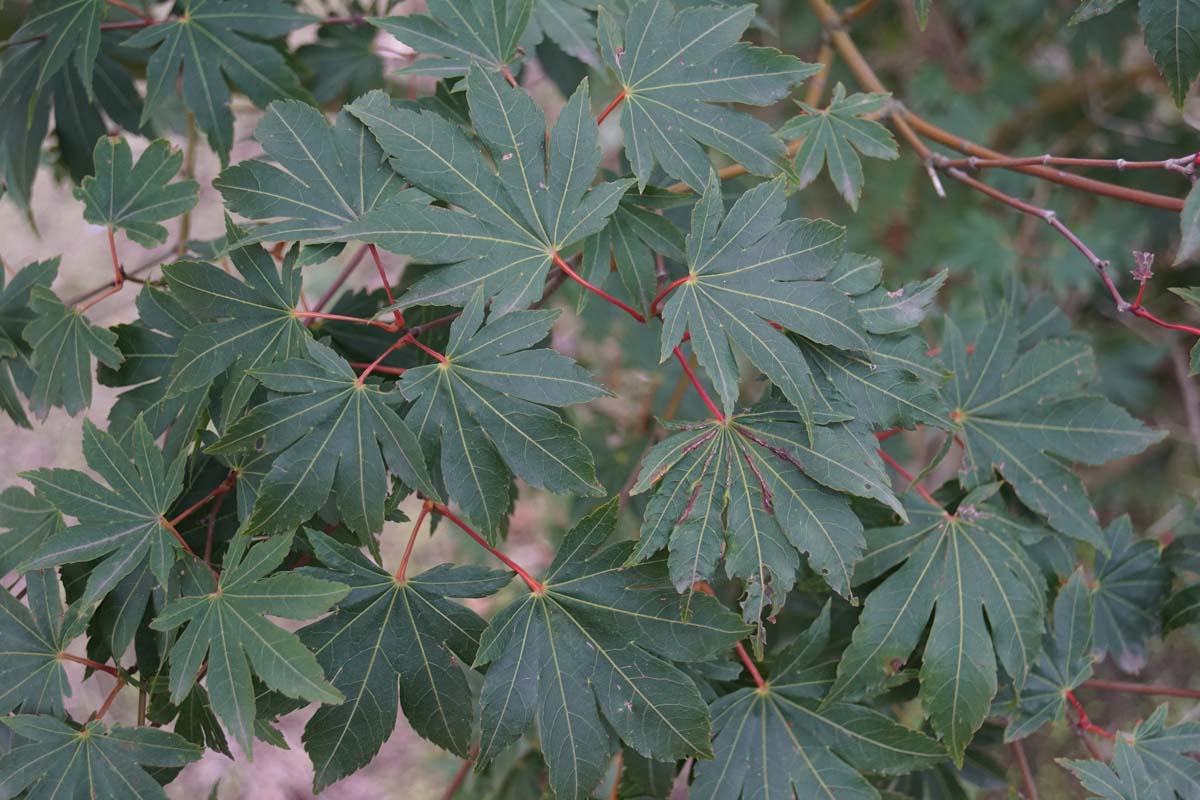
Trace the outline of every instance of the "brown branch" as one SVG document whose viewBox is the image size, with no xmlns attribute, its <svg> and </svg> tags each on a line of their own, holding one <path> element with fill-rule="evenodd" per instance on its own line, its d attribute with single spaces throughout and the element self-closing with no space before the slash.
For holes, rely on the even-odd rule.
<svg viewBox="0 0 1200 800">
<path fill-rule="evenodd" d="M 1025 800 L 1039 800 L 1039 795 L 1030 765 L 1021 741 L 1017 740 L 1010 744 L 1016 762 L 1021 772 L 1024 789 L 1023 794 Z"/>
</svg>

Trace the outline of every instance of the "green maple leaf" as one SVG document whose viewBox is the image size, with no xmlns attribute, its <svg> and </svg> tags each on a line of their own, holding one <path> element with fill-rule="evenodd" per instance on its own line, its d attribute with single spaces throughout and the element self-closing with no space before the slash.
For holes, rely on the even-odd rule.
<svg viewBox="0 0 1200 800">
<path fill-rule="evenodd" d="M 483 294 L 479 290 L 451 326 L 445 362 L 407 369 L 399 383 L 401 392 L 414 403 L 404 418 L 428 452 L 436 452 L 441 482 L 450 498 L 490 537 L 505 530 L 514 492 L 512 475 L 553 492 L 597 496 L 604 492 L 596 480 L 592 455 L 580 439 L 578 432 L 547 406 L 565 406 L 607 395 L 575 362 L 549 349 L 527 349 L 545 337 L 558 313 L 549 311 L 520 311 L 497 318 L 495 311 L 485 324 Z"/>
<path fill-rule="evenodd" d="M 1161 634 L 1160 611 L 1170 589 L 1170 572 L 1160 559 L 1160 549 L 1157 541 L 1134 538 L 1131 519 L 1126 515 L 1113 521 L 1104 532 L 1108 551 L 1096 554 L 1093 602 L 1095 611 L 1094 650 L 1098 660 L 1110 655 L 1117 666 L 1125 672 L 1138 673 L 1146 664 L 1146 642 Z"/>
<path fill-rule="evenodd" d="M 868 157 L 889 160 L 899 157 L 898 147 L 889 130 L 878 122 L 863 117 L 882 110 L 891 96 L 886 94 L 863 93 L 846 96 L 844 85 L 840 83 L 835 87 L 829 106 L 822 110 L 800 102 L 801 114 L 791 119 L 780 129 L 779 134 L 785 140 L 804 139 L 793 160 L 801 189 L 813 182 L 825 166 L 839 192 L 852 208 L 857 210 L 863 184 L 863 173 L 859 153 Z"/>
<path fill-rule="evenodd" d="M 179 544 L 164 516 L 181 491 L 186 452 L 167 463 L 143 421 L 137 421 L 124 443 L 85 420 L 82 446 L 87 465 L 104 479 L 106 486 L 77 470 L 43 469 L 23 473 L 43 497 L 63 513 L 77 519 L 79 523 L 48 539 L 19 569 L 23 571 L 99 559 L 77 603 L 84 607 L 102 599 L 149 554 L 152 574 L 161 585 L 167 585 Z"/>
<path fill-rule="evenodd" d="M 372 24 L 399 39 L 419 53 L 435 55 L 439 57 L 419 60 L 401 72 L 431 75 L 441 78 L 465 75 L 473 66 L 497 73 L 523 58 L 522 46 L 525 42 L 525 34 L 534 6 L 534 0 L 435 0 L 428 4 L 428 15 L 416 14 L 369 19 Z"/>
<path fill-rule="evenodd" d="M 389 165 L 384 154 L 367 128 L 345 110 L 339 113 L 332 127 L 319 110 L 298 101 L 276 101 L 269 105 L 254 134 L 273 163 L 256 158 L 225 169 L 214 182 L 229 210 L 253 220 L 278 219 L 248 232 L 239 244 L 266 241 L 306 241 L 331 234 L 374 210 L 398 203 L 426 203 L 428 198 L 418 191 L 401 192 L 403 181 Z"/>
<path fill-rule="evenodd" d="M 180 15 L 146 28 L 124 42 L 125 47 L 142 48 L 157 46 L 147 65 L 147 89 L 142 124 L 176 92 L 177 80 L 182 72 L 182 99 L 224 166 L 233 144 L 233 115 L 229 108 L 230 92 L 226 77 L 261 108 L 273 100 L 288 98 L 307 99 L 296 77 L 277 48 L 247 37 L 275 38 L 317 21 L 314 17 L 298 12 L 280 0 L 184 0 Z"/>
<path fill-rule="evenodd" d="M 536 722 L 552 789 L 560 800 L 590 797 L 592 790 L 605 773 L 616 742 L 610 731 L 638 752 L 661 761 L 691 756 L 712 757 L 707 707 L 692 680 L 668 661 L 701 661 L 722 653 L 747 632 L 713 597 L 696 597 L 687 621 L 681 617 L 678 598 L 667 582 L 665 565 L 659 560 L 621 569 L 631 547 L 628 542 L 597 551 L 616 525 L 616 498 L 585 517 L 569 532 L 541 583 L 543 588 L 509 605 L 492 620 L 482 638 L 475 664 L 488 666 L 482 690 L 480 763 L 486 764 Z"/>
<path fill-rule="evenodd" d="M 190 443 L 197 428 L 201 427 L 208 404 L 209 394 L 203 386 L 168 397 L 167 389 L 177 353 L 185 336 L 200 323 L 172 293 L 145 286 L 138 294 L 135 303 L 138 313 L 137 322 L 114 326 L 112 330 L 117 336 L 116 346 L 124 356 L 119 368 L 100 367 L 97 378 L 100 384 L 111 387 L 128 387 L 117 398 L 108 415 L 109 432 L 123 441 L 140 415 L 154 437 L 166 434 L 162 452 L 170 460 Z"/>
<path fill-rule="evenodd" d="M 498 170 L 498 174 L 457 126 L 434 114 L 398 108 L 383 92 L 372 92 L 346 108 L 371 129 L 398 172 L 417 188 L 461 209 L 382 209 L 343 229 L 339 236 L 372 242 L 423 261 L 451 264 L 419 279 L 396 306 L 465 304 L 480 285 L 492 302 L 492 313 L 504 313 L 527 306 L 540 297 L 554 254 L 566 252 L 601 229 L 632 181 L 607 182 L 590 189 L 602 157 L 585 80 L 562 111 L 547 143 L 544 114 L 522 90 L 511 88 L 499 77 L 474 68 L 466 79 L 471 120 Z"/>
<path fill-rule="evenodd" d="M 943 342 L 943 354 L 954 377 L 944 388 L 944 398 L 966 451 L 959 475 L 968 488 L 990 481 L 995 471 L 1009 483 L 1026 506 L 1045 517 L 1051 526 L 1065 534 L 1087 541 L 1102 550 L 1107 547 L 1083 484 L 1063 461 L 1097 465 L 1138 452 L 1162 438 L 1164 433 L 1153 431 L 1105 398 L 1083 394 L 1096 377 L 1092 348 L 1071 340 L 1044 339 L 1018 354 L 1019 321 L 1008 302 L 977 332 L 975 350 L 970 354 L 959 328 L 948 319 Z"/>
<path fill-rule="evenodd" d="M 953 515 L 931 506 L 909 507 L 909 525 L 867 531 L 867 553 L 854 574 L 858 585 L 895 568 L 867 597 L 851 642 L 842 657 L 830 699 L 869 694 L 880 689 L 894 671 L 912 655 L 932 615 L 933 621 L 921 658 L 920 699 L 925 714 L 959 766 L 968 743 L 984 721 L 997 690 L 997 664 L 1003 666 L 1019 694 L 1040 650 L 1044 619 L 1044 583 L 1022 545 L 1043 534 L 985 502 L 1000 486 L 992 483 L 964 497 Z"/>
<path fill-rule="evenodd" d="M 662 309 L 663 325 L 660 360 L 666 360 L 688 331 L 691 335 L 691 347 L 719 393 L 725 414 L 731 413 L 738 396 L 738 368 L 732 352 L 734 344 L 770 379 L 809 422 L 824 402 L 815 393 L 811 369 L 800 348 L 786 336 L 788 330 L 809 340 L 848 350 L 866 351 L 869 346 L 860 320 L 844 293 L 821 279 L 839 261 L 843 229 L 825 220 L 792 220 L 780 223 L 786 204 L 782 177 L 744 193 L 726 215 L 717 174 L 710 171 L 708 187 L 694 208 L 687 246 L 687 279 L 672 291 Z"/>
<path fill-rule="evenodd" d="M 688 423 L 651 450 L 631 491 L 635 495 L 660 482 L 646 508 L 640 539 L 630 560 L 643 560 L 665 547 L 670 551 L 667 561 L 672 581 L 680 592 L 689 592 L 696 581 L 710 580 L 723 556 L 727 575 L 745 579 L 744 619 L 759 626 L 757 645 L 761 649 L 766 634 L 761 623 L 770 606 L 780 610 L 794 581 L 802 552 L 834 591 L 852 600 L 851 577 L 864 548 L 862 524 L 841 492 L 870 497 L 903 514 L 903 508 L 893 495 L 872 435 L 859 427 L 838 424 L 814 427 L 811 438 L 796 412 L 768 407 L 736 415 L 727 422 Z"/>
<path fill-rule="evenodd" d="M 295 247 L 289 252 L 278 269 L 271 255 L 258 244 L 235 248 L 229 253 L 234 267 L 242 277 L 240 281 L 216 265 L 193 261 L 178 261 L 163 268 L 171 292 L 185 309 L 201 321 L 183 336 L 164 393 L 168 399 L 203 388 L 228 369 L 229 373 L 223 392 L 224 419 L 234 419 L 257 384 L 249 377 L 249 371 L 291 358 L 303 357 L 310 334 L 295 313 L 300 296 L 301 280 Z M 241 231 L 228 222 L 228 235 L 231 241 L 241 237 Z"/>
<path fill-rule="evenodd" d="M 31 349 L 24 339 L 23 330 L 37 317 L 30 304 L 32 290 L 38 286 L 48 291 L 57 274 L 59 259 L 31 263 L 20 270 L 6 283 L 6 275 L 0 273 L 0 406 L 16 424 L 26 428 L 31 427 L 22 405 L 18 387 L 32 383 L 34 379 L 30 366 Z"/>
<path fill-rule="evenodd" d="M 774 49 L 753 47 L 738 40 L 757 12 L 754 5 L 705 5 L 678 9 L 668 0 L 645 0 L 630 7 L 621 26 L 603 4 L 599 13 L 599 41 L 602 60 L 616 75 L 624 94 L 622 118 L 626 154 L 641 189 L 649 182 L 656 163 L 670 176 L 684 181 L 697 192 L 703 191 L 711 166 L 703 146 L 710 146 L 759 175 L 776 175 L 782 167 L 787 151 L 768 125 L 746 114 L 714 104 L 723 102 L 765 107 L 786 96 L 790 88 L 820 69 Z"/>
<path fill-rule="evenodd" d="M 0 529 L 7 529 L 0 548 L 0 574 L 8 574 L 14 571 L 15 567 L 30 556 L 47 539 L 61 532 L 65 527 L 60 512 L 44 498 L 37 497 L 21 487 L 11 486 L 0 492 Z"/>
<path fill-rule="evenodd" d="M 130 239 L 147 248 L 164 243 L 169 232 L 157 223 L 179 216 L 193 207 L 197 202 L 198 184 L 191 179 L 168 183 L 178 173 L 184 154 L 162 139 L 153 140 L 134 163 L 129 143 L 122 137 L 102 137 L 96 143 L 94 151 L 95 175 L 87 177 L 74 191 L 74 196 L 85 204 L 84 218 L 91 223 L 124 230 Z"/>
<path fill-rule="evenodd" d="M 1195 0 L 1140 0 L 1138 10 L 1138 20 L 1144 32 L 1145 43 L 1160 73 L 1165 78 L 1177 106 L 1182 107 L 1192 85 L 1200 71 L 1200 43 L 1194 34 L 1200 27 L 1200 3 Z"/>
<path fill-rule="evenodd" d="M 213 710 L 248 755 L 251 751 L 255 722 L 255 693 L 251 676 L 286 696 L 322 703 L 341 703 L 344 697 L 326 681 L 319 663 L 296 635 L 264 619 L 264 615 L 301 620 L 318 617 L 348 593 L 345 585 L 292 573 L 270 574 L 280 566 L 291 548 L 293 534 L 288 531 L 249 548 L 247 535 L 239 533 L 227 551 L 219 581 L 203 570 L 194 570 L 194 591 L 170 601 L 150 625 L 154 630 L 169 631 L 187 623 L 170 651 L 170 700 L 177 704 L 188 695 L 207 656 L 206 684 Z"/>
<path fill-rule="evenodd" d="M 1173 800 L 1177 796 L 1185 798 L 1194 797 L 1200 792 L 1200 765 L 1189 755 L 1200 750 L 1200 724 L 1191 722 L 1166 726 L 1167 704 L 1162 704 L 1130 734 L 1118 733 L 1115 740 L 1115 751 L 1111 767 L 1094 760 L 1057 759 L 1059 763 L 1070 769 L 1089 791 L 1095 792 L 1105 800 Z"/>
<path fill-rule="evenodd" d="M 371 26 L 353 26 L 329 25 L 320 27 L 316 41 L 299 48 L 294 55 L 311 81 L 311 90 L 318 105 L 323 107 L 336 102 L 356 97 L 384 86 L 382 58 L 373 48 L 376 32 Z"/>
<path fill-rule="evenodd" d="M 1015 741 L 1030 736 L 1048 722 L 1064 718 L 1067 701 L 1064 696 L 1093 675 L 1092 666 L 1095 658 L 1092 652 L 1093 600 L 1081 570 L 1076 570 L 1056 598 L 1052 614 L 1053 629 L 1046 634 L 1042 653 L 1030 671 L 1019 699 L 1018 706 L 1005 729 L 1004 741 Z"/>
<path fill-rule="evenodd" d="M 243 533 L 269 533 L 294 527 L 314 515 L 333 492 L 341 520 L 366 540 L 382 530 L 389 471 L 428 496 L 435 496 L 417 440 L 392 407 L 404 401 L 399 391 L 382 392 L 378 386 L 362 383 L 347 362 L 323 344 L 307 340 L 307 358 L 290 359 L 252 372 L 252 376 L 269 390 L 286 395 L 255 406 L 251 412 L 230 426 L 219 440 L 206 449 L 214 454 L 250 451 L 278 453 L 260 487 L 254 509 L 243 526 Z"/>
<path fill-rule="evenodd" d="M 7 592 L 0 589 L 0 715 L 18 711 L 28 714 L 41 713 L 64 715 L 63 698 L 72 694 L 61 656 L 71 642 L 83 633 L 88 617 L 80 614 L 64 615 L 59 596 L 59 582 L 53 570 L 39 570 L 26 573 L 28 608 Z"/>
<path fill-rule="evenodd" d="M 596 6 L 591 0 L 537 0 L 534 4 L 533 14 L 528 37 L 531 41 L 540 41 L 544 35 L 564 52 L 592 67 L 598 68 L 600 64 L 596 49 L 597 33 L 595 20 L 588 11 Z"/>
<path fill-rule="evenodd" d="M 181 767 L 200 758 L 203 750 L 172 733 L 145 727 L 131 728 L 116 726 L 106 731 L 99 721 L 90 722 L 81 728 L 75 728 L 60 720 L 45 716 L 19 715 L 0 718 L 0 722 L 25 742 L 0 757 L 0 797 L 11 798 L 28 789 L 30 798 L 82 798 L 117 797 L 135 800 L 167 800 L 163 787 L 142 767 Z"/>
<path fill-rule="evenodd" d="M 11 38 L 13 42 L 45 36 L 45 41 L 38 47 L 36 81 L 33 85 L 35 92 L 40 90 L 72 59 L 88 98 L 93 96 L 93 77 L 101 39 L 100 25 L 111 7 L 107 0 L 37 0 L 22 25 Z"/>
<path fill-rule="evenodd" d="M 698 762 L 690 796 L 702 800 L 821 798 L 875 800 L 880 796 L 862 773 L 899 774 L 934 765 L 945 758 L 945 750 L 936 742 L 869 707 L 839 701 L 821 707 L 819 700 L 832 681 L 837 658 L 826 654 L 830 631 L 828 603 L 811 627 L 777 659 L 764 688 L 740 688 L 712 702 L 714 760 Z"/>
<path fill-rule="evenodd" d="M 60 406 L 73 416 L 90 406 L 92 397 L 92 358 L 114 369 L 123 360 L 120 351 L 115 348 L 116 336 L 106 329 L 91 324 L 81 312 L 66 306 L 46 285 L 34 285 L 30 291 L 30 308 L 35 316 L 23 329 L 22 335 L 31 348 L 29 365 L 36 377 L 29 395 L 30 408 L 39 419 L 45 420 L 51 407 Z"/>
<path fill-rule="evenodd" d="M 487 597 L 507 585 L 513 573 L 474 566 L 441 565 L 400 581 L 352 548 L 311 530 L 307 534 L 322 568 L 304 568 L 304 574 L 348 584 L 352 592 L 331 615 L 298 631 L 302 642 L 313 651 L 334 685 L 347 699 L 342 705 L 321 707 L 305 727 L 303 742 L 315 768 L 314 793 L 368 764 L 394 730 L 399 705 L 416 732 L 438 745 L 466 758 L 471 748 L 473 697 L 461 665 L 472 663 L 486 623 L 473 612 L 450 599 Z"/>
</svg>

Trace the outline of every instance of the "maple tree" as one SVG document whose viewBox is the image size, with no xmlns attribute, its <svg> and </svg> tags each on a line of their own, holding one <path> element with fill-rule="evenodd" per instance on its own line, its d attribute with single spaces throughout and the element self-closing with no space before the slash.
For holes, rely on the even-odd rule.
<svg viewBox="0 0 1200 800">
<path fill-rule="evenodd" d="M 1100 708 L 1106 693 L 1200 700 L 1200 688 L 1131 680 L 1200 625 L 1200 517 L 1194 499 L 1200 454 L 1200 185 L 1183 109 L 1200 70 L 1200 4 L 1159 0 L 991 4 L 954 0 L 797 4 L 799 34 L 770 8 L 699 0 L 430 0 L 418 14 L 388 2 L 33 0 L 0 48 L 0 169 L 4 203 L 36 224 L 39 169 L 71 184 L 79 217 L 103 235 L 102 270 L 79 297 L 60 286 L 80 251 L 0 270 L 0 407 L 8 424 L 48 436 L 57 419 L 82 416 L 81 469 L 17 463 L 0 511 L 0 797 L 163 797 L 205 750 L 241 759 L 287 743 L 288 714 L 310 710 L 297 743 L 311 761 L 314 794 L 371 766 L 401 724 L 461 763 L 444 797 L 860 798 L 1089 793 L 1110 800 L 1200 798 L 1200 726 L 1174 706 Z M 1099 68 L 1108 94 L 1081 135 L 1058 124 L 1081 95 L 1058 77 Z M 1143 54 L 1135 68 L 1089 48 L 1091 30 L 1106 50 Z M 1010 156 L 1000 150 L 1051 141 L 1060 155 Z M 925 49 L 896 59 L 899 21 Z M 125 301 L 130 314 L 109 326 L 92 309 Z M 105 684 L 98 708 L 81 704 L 79 681 Z M 219 174 L 200 182 L 196 154 L 208 150 Z M 97 382 L 116 395 L 101 426 Z M 216 236 L 197 240 L 191 221 L 203 215 Z"/>
</svg>

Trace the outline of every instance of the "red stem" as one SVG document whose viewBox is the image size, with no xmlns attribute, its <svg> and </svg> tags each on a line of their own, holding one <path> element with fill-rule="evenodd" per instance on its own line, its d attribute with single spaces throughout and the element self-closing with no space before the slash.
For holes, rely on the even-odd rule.
<svg viewBox="0 0 1200 800">
<path fill-rule="evenodd" d="M 100 663 L 85 657 L 75 655 L 67 652 L 59 653 L 59 659 L 80 664 L 95 670 L 104 672 L 118 678 L 118 670 L 114 667 Z"/>
<path fill-rule="evenodd" d="M 1200 336 L 1200 328 L 1184 324 L 1167 322 L 1159 318 L 1144 308 L 1139 306 L 1135 306 L 1128 309 L 1135 315 L 1163 328 L 1185 332 L 1193 335 Z"/>
<path fill-rule="evenodd" d="M 622 102 L 627 97 L 626 93 L 623 89 L 597 117 L 596 122 L 597 126 L 601 125 L 605 120 Z"/>
<path fill-rule="evenodd" d="M 762 689 L 765 687 L 766 683 L 756 666 L 741 642 L 738 642 L 735 647 L 740 659 L 750 674 L 756 684 L 757 688 Z"/>
<path fill-rule="evenodd" d="M 692 276 L 689 274 L 673 281 L 660 291 L 653 300 L 650 306 L 650 316 L 658 316 L 660 310 L 659 305 L 675 288 L 691 280 Z"/>
<path fill-rule="evenodd" d="M 447 357 L 443 354 L 429 347 L 418 340 L 412 332 L 404 337 L 412 344 L 440 363 L 447 363 Z"/>
<path fill-rule="evenodd" d="M 885 451 L 881 447 L 877 451 L 883 460 L 903 478 L 909 483 L 910 487 L 915 489 L 919 495 L 929 503 L 945 513 L 945 509 L 943 507 L 924 486 L 917 482 L 916 478 Z"/>
<path fill-rule="evenodd" d="M 91 718 L 93 720 L 101 720 L 107 713 L 119 692 L 125 685 L 125 680 L 123 676 L 118 675 L 114 686 L 99 709 L 95 713 Z"/>
<path fill-rule="evenodd" d="M 313 307 L 313 311 L 320 311 L 326 306 L 367 254 L 369 246 L 363 245 L 347 263 L 325 292 Z M 311 319 L 304 324 L 311 325 Z"/>
<path fill-rule="evenodd" d="M 542 593 L 544 589 L 541 583 L 522 567 L 506 555 L 492 546 L 481 536 L 442 503 L 435 503 L 431 506 L 433 511 L 446 518 L 462 530 L 499 560 L 515 572 L 527 585 L 535 593 Z"/>
<path fill-rule="evenodd" d="M 219 580 L 219 573 L 206 561 L 198 556 L 178 531 L 172 522 L 166 519 L 166 517 L 161 517 L 160 521 L 174 536 L 185 552 L 204 565 L 212 575 L 214 579 Z"/>
<path fill-rule="evenodd" d="M 297 309 L 292 313 L 299 319 L 322 319 L 369 325 L 391 332 L 397 332 L 402 326 L 375 320 L 316 311 L 308 311 Z"/>
<path fill-rule="evenodd" d="M 442 800 L 451 800 L 461 787 L 470 773 L 472 767 L 478 756 L 479 748 L 478 741 L 473 746 L 468 757 L 464 759 L 442 796 Z"/>
<path fill-rule="evenodd" d="M 415 341 L 411 336 L 407 335 L 397 340 L 382 352 L 372 363 L 368 364 L 361 374 L 357 378 L 357 383 L 362 384 L 369 375 L 378 368 L 380 364 L 389 354 L 411 342 L 415 343 Z M 403 369 L 399 371 L 403 374 Z"/>
<path fill-rule="evenodd" d="M 107 4 L 126 11 L 144 21 L 151 22 L 153 18 L 122 0 L 106 0 Z"/>
<path fill-rule="evenodd" d="M 596 286 L 578 274 L 558 253 L 553 253 L 553 262 L 566 274 L 583 287 L 612 304 L 623 310 L 640 323 L 646 323 L 646 317 L 640 312 Z"/>
<path fill-rule="evenodd" d="M 1096 734 L 1108 739 L 1114 739 L 1115 735 L 1103 728 L 1092 723 L 1086 711 L 1082 705 L 1071 691 L 1066 691 L 1064 695 L 1066 699 L 1074 708 L 1078 715 L 1077 726 L 1080 730 Z"/>
<path fill-rule="evenodd" d="M 428 500 L 423 502 L 421 510 L 415 522 L 399 566 L 395 575 L 395 579 L 398 583 L 404 581 L 408 564 L 412 553 L 422 524 L 433 507 L 433 503 Z"/>
<path fill-rule="evenodd" d="M 179 524 L 204 505 L 215 498 L 229 491 L 233 486 L 236 480 L 236 473 L 232 473 L 220 484 L 202 498 L 175 517 L 171 519 L 169 524 L 173 527 Z"/>
<path fill-rule="evenodd" d="M 674 355 L 681 365 L 684 373 L 703 401 L 715 419 L 721 422 L 725 422 L 725 416 L 718 406 L 717 406 L 699 381 L 687 359 L 677 345 L 673 350 Z"/>
<path fill-rule="evenodd" d="M 376 245 L 369 243 L 368 248 L 376 266 L 381 279 L 387 300 L 390 305 L 394 304 L 395 300 L 392 293 L 389 281 L 381 261 Z M 404 326 L 404 319 L 402 314 L 398 309 L 394 309 L 393 314 L 396 326 L 399 328 Z"/>
<path fill-rule="evenodd" d="M 518 83 L 512 73 L 506 65 L 502 65 L 500 71 L 503 76 L 512 88 L 518 88 Z"/>
<path fill-rule="evenodd" d="M 366 362 L 349 362 L 351 367 L 355 369 L 362 370 L 369 369 L 376 373 L 399 376 L 405 373 L 407 369 L 400 367 L 393 367 L 376 364 L 370 364 Z"/>
</svg>

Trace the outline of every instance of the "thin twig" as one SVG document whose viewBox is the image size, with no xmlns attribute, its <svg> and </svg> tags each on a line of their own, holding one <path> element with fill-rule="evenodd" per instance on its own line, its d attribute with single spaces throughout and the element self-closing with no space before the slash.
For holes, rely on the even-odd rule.
<svg viewBox="0 0 1200 800">
<path fill-rule="evenodd" d="M 1039 800 L 1039 796 L 1033 774 L 1021 741 L 1017 740 L 1012 742 L 1010 746 L 1014 754 L 1015 759 L 1021 772 L 1024 789 L 1023 797 L 1027 800 Z"/>
<path fill-rule="evenodd" d="M 469 774 L 474 763 L 478 756 L 479 748 L 479 744 L 475 743 L 472 747 L 470 754 L 462 763 L 442 796 L 442 800 L 451 800 L 461 787 Z"/>
<path fill-rule="evenodd" d="M 442 503 L 433 503 L 432 510 L 449 520 L 467 534 L 475 541 L 517 574 L 535 594 L 541 594 L 544 590 L 542 584 L 538 581 L 527 571 L 509 557 L 491 545 L 478 533 Z"/>
<path fill-rule="evenodd" d="M 1081 684 L 1080 688 L 1127 693 L 1179 697 L 1191 699 L 1200 699 L 1200 690 L 1156 684 L 1143 684 L 1121 681 L 1098 679 L 1088 679 Z"/>
</svg>

